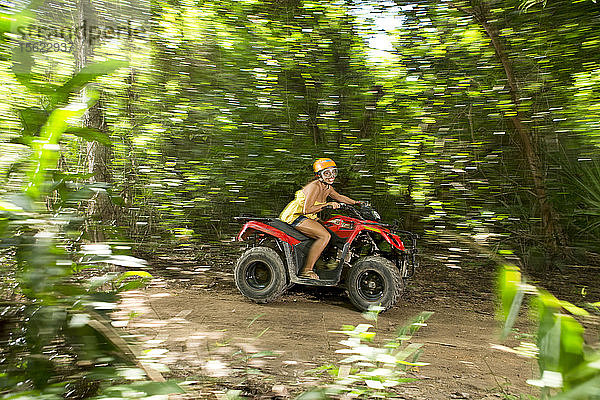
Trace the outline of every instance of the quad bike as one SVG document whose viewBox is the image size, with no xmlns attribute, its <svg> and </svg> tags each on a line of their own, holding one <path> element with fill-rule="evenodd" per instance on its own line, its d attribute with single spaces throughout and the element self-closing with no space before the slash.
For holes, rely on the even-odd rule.
<svg viewBox="0 0 600 400">
<path fill-rule="evenodd" d="M 379 214 L 367 203 L 357 207 L 343 204 L 339 210 L 352 216 L 335 214 L 323 223 L 331 234 L 331 240 L 314 267 L 320 280 L 298 277 L 299 271 L 303 268 L 307 254 L 314 240 L 282 221 L 274 218 L 235 217 L 245 222 L 236 239 L 247 242 L 247 248 L 237 261 L 234 272 L 236 286 L 244 296 L 258 303 L 265 303 L 275 300 L 294 284 L 313 286 L 332 286 L 345 288 L 353 305 L 361 311 L 367 310 L 372 306 L 378 306 L 385 310 L 393 306 L 399 299 L 404 289 L 405 280 L 412 277 L 417 267 L 416 254 L 416 235 L 407 231 L 399 230 L 396 223 L 392 225 L 381 223 Z M 400 236 L 410 239 L 410 245 L 406 246 Z"/>
</svg>

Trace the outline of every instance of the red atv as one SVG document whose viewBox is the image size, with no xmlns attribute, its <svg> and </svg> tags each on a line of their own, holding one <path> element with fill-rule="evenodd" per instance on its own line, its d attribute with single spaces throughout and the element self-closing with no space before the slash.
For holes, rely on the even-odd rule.
<svg viewBox="0 0 600 400">
<path fill-rule="evenodd" d="M 362 312 L 374 305 L 384 310 L 393 306 L 399 299 L 404 289 L 404 281 L 412 276 L 417 266 L 416 257 L 416 235 L 410 232 L 397 229 L 397 224 L 392 225 L 381 223 L 379 214 L 367 203 L 357 207 L 342 204 L 341 210 L 353 216 L 335 214 L 323 223 L 331 234 L 331 240 L 314 267 L 320 280 L 301 278 L 296 275 L 304 265 L 305 258 L 314 240 L 310 238 L 283 221 L 273 218 L 236 217 L 246 222 L 236 238 L 241 241 L 248 240 L 248 249 L 238 258 L 234 271 L 235 283 L 241 293 L 255 302 L 264 303 L 275 300 L 294 284 L 314 286 L 336 286 L 345 288 L 352 303 Z M 410 246 L 405 245 L 400 236 L 410 239 Z"/>
</svg>

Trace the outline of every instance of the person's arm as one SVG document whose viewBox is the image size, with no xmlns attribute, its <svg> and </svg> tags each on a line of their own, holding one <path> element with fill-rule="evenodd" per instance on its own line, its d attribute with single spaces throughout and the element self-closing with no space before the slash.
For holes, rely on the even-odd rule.
<svg viewBox="0 0 600 400">
<path fill-rule="evenodd" d="M 318 189 L 317 185 L 311 183 L 306 186 L 302 189 L 305 195 L 305 199 L 303 211 L 304 214 L 314 214 L 321 211 L 325 206 L 329 205 L 335 208 L 339 208 L 339 204 L 334 202 L 329 202 L 325 204 L 315 205 L 315 203 L 319 189 Z"/>
<path fill-rule="evenodd" d="M 332 188 L 330 193 L 329 194 L 330 197 L 338 202 L 339 202 L 352 205 L 359 203 L 359 202 L 352 199 L 346 196 L 342 195 L 338 193 Z"/>
</svg>

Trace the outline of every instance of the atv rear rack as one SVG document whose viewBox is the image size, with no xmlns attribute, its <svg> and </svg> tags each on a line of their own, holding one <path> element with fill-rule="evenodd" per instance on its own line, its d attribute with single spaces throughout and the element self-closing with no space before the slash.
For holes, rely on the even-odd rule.
<svg viewBox="0 0 600 400">
<path fill-rule="evenodd" d="M 243 221 L 255 220 L 260 221 L 271 221 L 277 218 L 272 217 L 259 217 L 251 215 L 243 215 L 239 216 L 233 217 L 234 220 Z"/>
</svg>

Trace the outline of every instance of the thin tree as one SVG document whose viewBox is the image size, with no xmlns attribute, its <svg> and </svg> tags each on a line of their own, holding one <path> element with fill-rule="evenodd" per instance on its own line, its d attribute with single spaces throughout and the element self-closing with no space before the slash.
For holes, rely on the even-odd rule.
<svg viewBox="0 0 600 400">
<path fill-rule="evenodd" d="M 520 105 L 521 96 L 512 61 L 507 52 L 500 36 L 498 27 L 491 21 L 489 6 L 486 2 L 469 0 L 468 4 L 451 3 L 454 8 L 470 16 L 479 23 L 491 41 L 494 48 L 496 57 L 502 66 L 506 77 L 511 100 L 514 112 L 509 118 L 520 143 L 532 180 L 535 197 L 539 207 L 543 231 L 547 239 L 554 250 L 562 249 L 566 244 L 566 239 L 561 226 L 558 213 L 548 199 L 545 175 L 543 163 L 530 129 L 523 122 L 523 117 Z"/>
<path fill-rule="evenodd" d="M 93 52 L 94 36 L 91 29 L 97 25 L 96 13 L 90 0 L 77 0 L 77 27 L 78 34 L 75 41 L 75 65 L 76 71 L 83 69 L 91 62 Z M 82 146 L 87 173 L 93 174 L 90 179 L 90 183 L 110 183 L 112 179 L 109 167 L 111 154 L 110 148 L 96 141 L 86 141 Z M 97 221 L 104 223 L 112 219 L 113 207 L 109 197 L 105 190 L 98 190 L 89 202 L 86 214 L 89 221 Z M 107 126 L 101 110 L 102 104 L 100 100 L 86 112 L 82 119 L 84 127 L 105 132 L 107 131 Z M 95 223 L 88 223 L 87 230 L 90 240 L 96 242 L 106 240 L 103 230 Z"/>
</svg>

